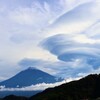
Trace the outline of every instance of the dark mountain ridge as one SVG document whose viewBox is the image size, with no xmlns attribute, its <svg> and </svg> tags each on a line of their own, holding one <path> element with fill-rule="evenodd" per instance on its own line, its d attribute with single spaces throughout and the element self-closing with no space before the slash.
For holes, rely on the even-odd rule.
<svg viewBox="0 0 100 100">
<path fill-rule="evenodd" d="M 90 75 L 77 81 L 73 81 L 62 85 L 54 88 L 48 89 L 44 91 L 43 92 L 36 95 L 30 98 L 29 100 L 93 100 L 99 97 L 100 97 L 100 73 L 99 75 L 95 74 L 96 75 Z"/>
</svg>

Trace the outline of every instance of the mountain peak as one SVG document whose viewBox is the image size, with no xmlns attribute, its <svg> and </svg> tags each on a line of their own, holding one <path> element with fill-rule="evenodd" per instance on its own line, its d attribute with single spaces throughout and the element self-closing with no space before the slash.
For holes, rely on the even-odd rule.
<svg viewBox="0 0 100 100">
<path fill-rule="evenodd" d="M 14 76 L 9 79 L 4 81 L 0 83 L 0 86 L 11 87 L 16 88 L 14 87 L 20 86 L 18 87 L 23 87 L 27 86 L 34 85 L 42 83 L 53 83 L 58 82 L 63 80 L 59 78 L 60 79 L 56 80 L 56 77 L 51 75 L 47 73 L 37 69 L 33 67 L 29 67 L 29 68 L 20 72 Z"/>
</svg>

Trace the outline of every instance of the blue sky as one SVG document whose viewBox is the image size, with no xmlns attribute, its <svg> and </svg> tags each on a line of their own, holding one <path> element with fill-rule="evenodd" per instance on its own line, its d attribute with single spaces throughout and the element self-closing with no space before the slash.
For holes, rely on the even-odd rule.
<svg viewBox="0 0 100 100">
<path fill-rule="evenodd" d="M 49 73 L 57 76 L 61 76 L 66 78 L 83 76 L 88 74 L 91 73 L 99 73 L 100 69 L 99 65 L 100 55 L 100 38 L 99 40 L 100 36 L 99 34 L 100 30 L 100 1 L 98 0 L 43 0 L 8 0 L 10 1 L 4 0 L 0 0 L 0 80 L 3 80 L 8 78 L 14 75 L 18 72 L 31 66 L 34 67 L 38 68 Z"/>
</svg>

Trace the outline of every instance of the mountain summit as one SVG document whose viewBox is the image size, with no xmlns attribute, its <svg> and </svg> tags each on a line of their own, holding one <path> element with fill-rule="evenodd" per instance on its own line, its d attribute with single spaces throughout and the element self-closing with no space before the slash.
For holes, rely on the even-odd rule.
<svg viewBox="0 0 100 100">
<path fill-rule="evenodd" d="M 53 83 L 63 80 L 59 78 L 58 77 L 58 81 L 57 78 L 47 73 L 32 67 L 29 67 L 29 68 L 20 72 L 14 76 L 9 79 L 4 81 L 0 83 L 0 86 L 10 87 L 11 89 L 11 87 L 14 88 L 19 87 L 23 87 L 27 86 L 34 85 L 41 83 Z"/>
</svg>

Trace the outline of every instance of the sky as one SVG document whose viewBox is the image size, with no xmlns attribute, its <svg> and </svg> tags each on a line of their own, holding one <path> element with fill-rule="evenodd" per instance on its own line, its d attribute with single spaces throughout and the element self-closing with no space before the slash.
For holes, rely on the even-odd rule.
<svg viewBox="0 0 100 100">
<path fill-rule="evenodd" d="M 74 78 L 79 77 L 90 74 L 91 73 L 99 73 L 100 71 L 100 36 L 99 31 L 100 33 L 100 0 L 0 0 L 0 81 L 7 79 L 13 76 L 17 73 L 31 66 L 37 68 L 53 75 L 65 78 Z"/>
</svg>

